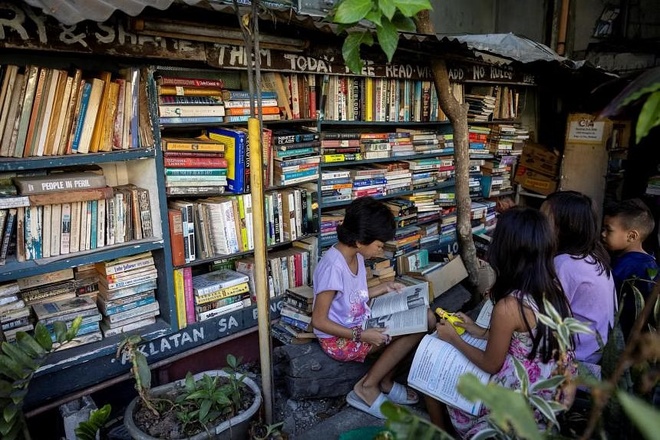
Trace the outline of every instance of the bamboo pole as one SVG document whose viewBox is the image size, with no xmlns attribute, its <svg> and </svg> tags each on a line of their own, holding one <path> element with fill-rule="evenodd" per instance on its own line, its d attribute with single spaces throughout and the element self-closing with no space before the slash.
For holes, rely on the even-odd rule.
<svg viewBox="0 0 660 440">
<path fill-rule="evenodd" d="M 260 360 L 266 424 L 272 424 L 273 412 L 273 403 L 272 352 L 270 326 L 269 291 L 267 284 L 267 271 L 266 246 L 264 202 L 263 171 L 262 160 L 261 130 L 259 120 L 253 117 L 248 120 L 248 137 L 250 149 L 250 178 L 252 202 L 254 245 L 255 273 L 255 283 L 258 318 Z"/>
</svg>

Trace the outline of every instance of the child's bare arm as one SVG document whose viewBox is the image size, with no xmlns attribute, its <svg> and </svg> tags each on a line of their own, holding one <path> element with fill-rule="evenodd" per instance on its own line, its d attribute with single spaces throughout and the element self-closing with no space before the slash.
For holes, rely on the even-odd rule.
<svg viewBox="0 0 660 440">
<path fill-rule="evenodd" d="M 324 291 L 317 294 L 315 299 L 314 306 L 312 313 L 312 323 L 313 327 L 327 334 L 339 337 L 343 337 L 349 339 L 353 337 L 352 329 L 343 326 L 329 319 L 328 314 L 329 314 L 330 306 L 337 291 Z"/>
</svg>

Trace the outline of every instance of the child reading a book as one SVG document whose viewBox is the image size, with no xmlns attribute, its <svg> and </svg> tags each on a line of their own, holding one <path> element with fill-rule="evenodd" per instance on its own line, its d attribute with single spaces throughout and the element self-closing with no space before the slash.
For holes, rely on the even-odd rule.
<svg viewBox="0 0 660 440">
<path fill-rule="evenodd" d="M 557 253 L 554 259 L 555 269 L 571 307 L 574 317 L 591 325 L 592 330 L 601 336 L 603 343 L 607 342 L 609 328 L 613 326 L 616 308 L 616 292 L 609 262 L 609 256 L 601 241 L 597 217 L 590 198 L 583 194 L 573 191 L 561 191 L 549 195 L 541 206 L 541 210 L 548 218 L 557 238 Z M 576 335 L 575 359 L 597 365 L 602 357 L 596 333 Z"/>
<path fill-rule="evenodd" d="M 385 418 L 380 410 L 381 404 L 387 400 L 400 404 L 413 404 L 418 402 L 418 394 L 393 380 L 395 369 L 400 361 L 415 348 L 425 333 L 406 334 L 398 337 L 389 337 L 386 328 L 370 328 L 363 330 L 364 323 L 370 316 L 369 299 L 405 287 L 399 283 L 391 282 L 368 288 L 364 260 L 378 256 L 382 253 L 384 243 L 394 237 L 396 227 L 393 215 L 385 205 L 370 197 L 363 197 L 354 200 L 346 209 L 344 220 L 337 229 L 338 243 L 328 249 L 319 262 L 313 274 L 314 296 L 312 323 L 322 349 L 335 360 L 364 362 L 367 355 L 378 350 L 383 351 L 365 376 L 359 380 L 347 397 L 349 404 L 376 417 Z M 428 310 L 428 329 L 432 328 L 436 321 L 432 313 Z"/>
<path fill-rule="evenodd" d="M 649 296 L 653 286 L 653 281 L 657 280 L 658 266 L 653 256 L 649 255 L 641 246 L 644 241 L 654 229 L 654 219 L 648 207 L 640 199 L 630 199 L 608 207 L 605 211 L 602 238 L 606 247 L 613 255 L 612 271 L 616 288 L 619 294 L 621 311 L 620 324 L 624 335 L 627 339 L 633 326 L 636 316 L 635 298 L 632 287 L 637 287 L 645 299 Z"/>
<path fill-rule="evenodd" d="M 483 328 L 477 325 L 465 314 L 458 314 L 464 323 L 455 323 L 474 337 L 486 339 L 487 343 L 484 350 L 474 347 L 461 338 L 453 326 L 443 319 L 436 326 L 438 337 L 454 346 L 470 361 L 482 370 L 492 375 L 490 381 L 515 389 L 521 386 L 515 372 L 513 358 L 518 359 L 526 369 L 531 383 L 551 377 L 555 371 L 559 345 L 551 330 L 537 319 L 538 313 L 545 313 L 543 299 L 548 300 L 562 317 L 570 317 L 570 306 L 557 280 L 553 265 L 554 239 L 549 223 L 542 213 L 534 209 L 514 207 L 500 214 L 488 253 L 489 262 L 498 276 L 489 294 L 494 304 L 489 328 Z M 453 407 L 448 407 L 452 424 L 461 438 L 470 438 L 488 425 L 488 409 L 483 406 L 476 416 Z M 440 422 L 437 409 L 428 408 L 434 423 Z M 552 391 L 545 390 L 538 395 L 545 399 L 552 399 Z M 541 425 L 541 414 L 536 414 Z"/>
</svg>

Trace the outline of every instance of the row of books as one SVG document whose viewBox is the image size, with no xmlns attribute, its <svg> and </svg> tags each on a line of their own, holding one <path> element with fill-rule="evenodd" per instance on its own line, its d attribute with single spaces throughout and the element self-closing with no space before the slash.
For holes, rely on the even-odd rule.
<svg viewBox="0 0 660 440">
<path fill-rule="evenodd" d="M 43 156 L 100 152 L 154 146 L 154 140 L 148 109 L 145 72 L 137 68 L 123 69 L 116 75 L 108 71 L 95 75 L 76 69 L 71 72 L 64 70 L 36 66 L 0 65 L 2 79 L 0 94 L 0 156 L 9 157 Z"/>
<path fill-rule="evenodd" d="M 252 194 L 244 194 L 235 196 L 216 197 L 193 200 L 172 200 L 168 201 L 170 220 L 170 235 L 172 239 L 174 265 L 178 266 L 200 259 L 254 250 L 254 220 L 252 212 Z M 303 186 L 267 192 L 265 196 L 266 232 L 267 245 L 274 245 L 295 240 L 318 231 L 318 210 L 317 189 L 315 183 Z"/>
<path fill-rule="evenodd" d="M 316 337 L 312 330 L 311 323 L 312 308 L 314 299 L 314 295 L 312 287 L 305 285 L 288 288 L 283 294 L 284 305 L 280 311 L 280 317 L 278 321 L 272 324 L 271 329 L 273 337 L 285 344 L 302 344 L 310 342 Z"/>
</svg>

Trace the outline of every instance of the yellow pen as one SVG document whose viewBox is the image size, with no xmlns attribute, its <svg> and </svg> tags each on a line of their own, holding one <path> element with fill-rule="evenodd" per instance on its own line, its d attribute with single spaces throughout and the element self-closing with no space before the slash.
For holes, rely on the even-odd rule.
<svg viewBox="0 0 660 440">
<path fill-rule="evenodd" d="M 444 319 L 450 323 L 454 328 L 459 335 L 462 335 L 465 331 L 465 329 L 459 326 L 455 325 L 456 322 L 464 322 L 460 318 L 452 313 L 450 313 L 439 307 L 434 312 L 442 319 Z"/>
</svg>

